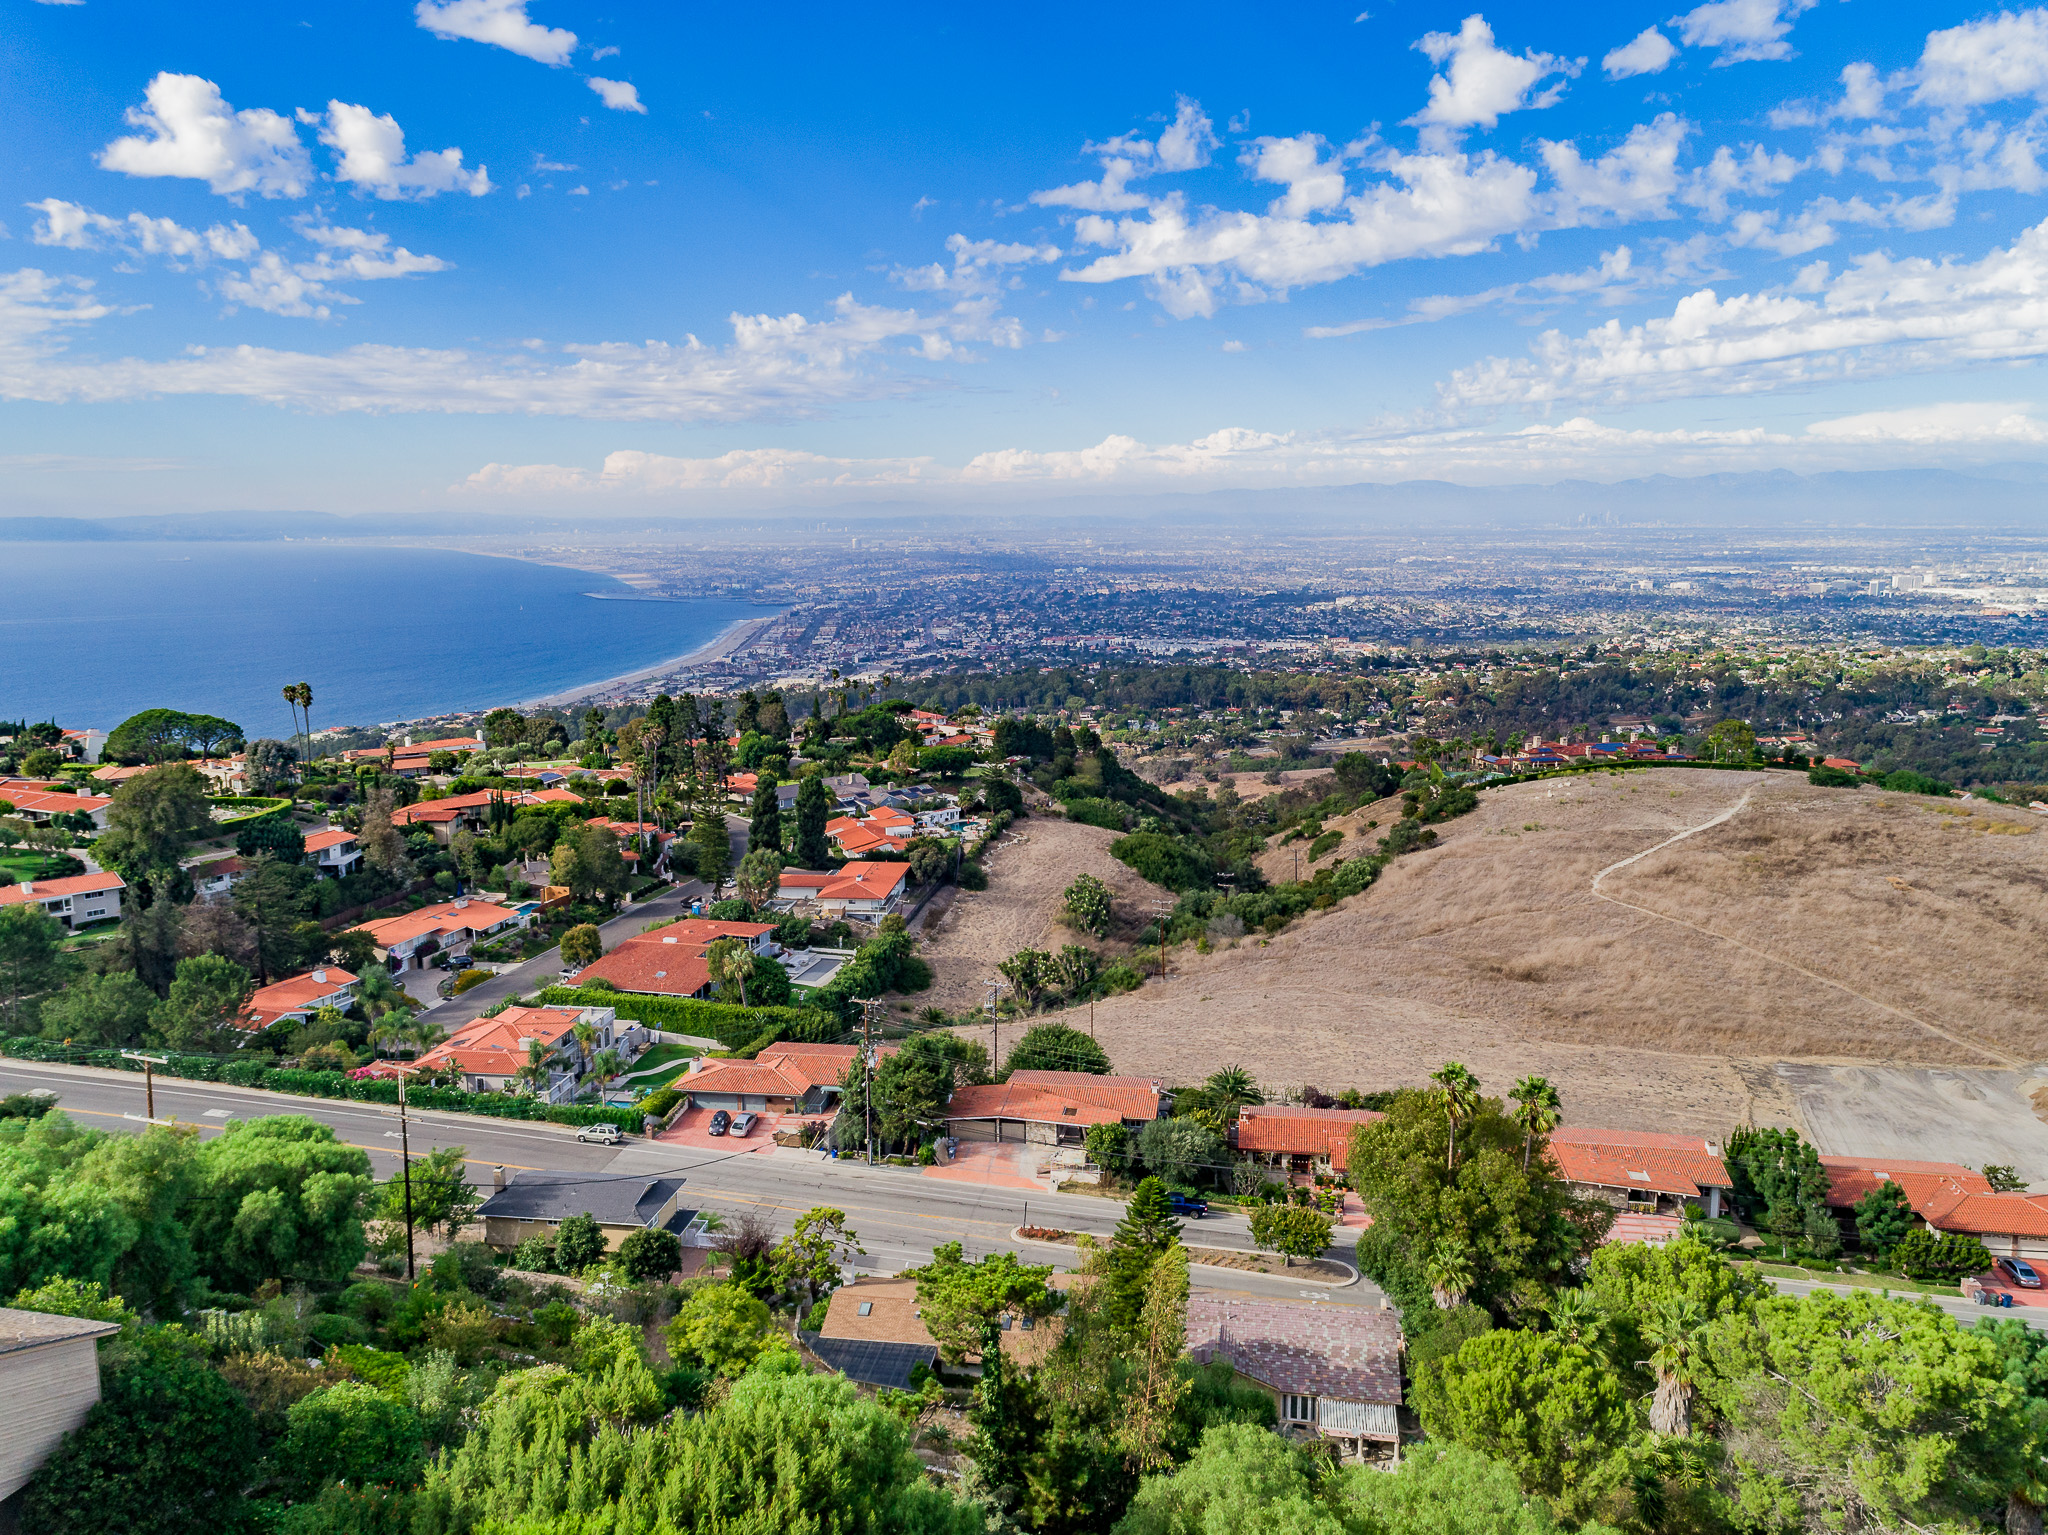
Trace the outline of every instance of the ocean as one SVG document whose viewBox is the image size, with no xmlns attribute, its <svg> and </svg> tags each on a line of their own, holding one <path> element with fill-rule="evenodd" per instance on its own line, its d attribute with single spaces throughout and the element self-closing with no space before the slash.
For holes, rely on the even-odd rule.
<svg viewBox="0 0 2048 1535">
<path fill-rule="evenodd" d="M 159 706 L 218 715 L 239 723 L 250 737 L 291 735 L 291 710 L 279 693 L 287 682 L 312 684 L 312 726 L 369 725 L 526 700 L 657 664 L 708 642 L 735 620 L 763 616 L 767 609 L 731 597 L 647 602 L 610 577 L 544 564 L 432 549 L 308 543 L 0 542 L 0 719 L 55 720 L 65 728 L 110 728 L 142 709 Z"/>
</svg>

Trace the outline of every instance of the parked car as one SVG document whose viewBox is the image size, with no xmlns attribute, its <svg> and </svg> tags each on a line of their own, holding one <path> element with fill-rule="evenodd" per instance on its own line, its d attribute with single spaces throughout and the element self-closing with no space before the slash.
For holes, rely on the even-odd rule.
<svg viewBox="0 0 2048 1535">
<path fill-rule="evenodd" d="M 1208 1207 L 1206 1201 L 1178 1193 L 1168 1193 L 1168 1201 L 1171 1212 L 1177 1216 L 1183 1216 L 1199 1219 L 1205 1217 Z"/>
<path fill-rule="evenodd" d="M 757 1116 L 750 1112 L 742 1112 L 733 1119 L 730 1133 L 735 1137 L 743 1138 L 748 1135 L 756 1122 Z"/>
<path fill-rule="evenodd" d="M 476 960 L 468 954 L 449 956 L 446 967 L 451 970 L 458 971 L 474 967 Z"/>
<path fill-rule="evenodd" d="M 1994 1260 L 1994 1270 L 2000 1278 L 2021 1288 L 2036 1289 L 2043 1287 L 2043 1281 L 2039 1272 L 2026 1260 L 2015 1257 L 2002 1257 Z"/>
<path fill-rule="evenodd" d="M 577 1132 L 576 1139 L 581 1142 L 609 1145 L 616 1145 L 622 1141 L 622 1133 L 616 1125 L 608 1123 L 600 1123 L 582 1127 Z"/>
<path fill-rule="evenodd" d="M 714 1113 L 707 1127 L 707 1133 L 713 1136 L 723 1136 L 727 1134 L 732 1122 L 732 1117 L 726 1110 L 719 1110 Z"/>
</svg>

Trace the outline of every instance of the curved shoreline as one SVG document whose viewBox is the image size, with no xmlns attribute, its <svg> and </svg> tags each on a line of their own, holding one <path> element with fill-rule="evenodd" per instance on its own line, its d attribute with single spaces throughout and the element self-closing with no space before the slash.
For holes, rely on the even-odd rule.
<svg viewBox="0 0 2048 1535">
<path fill-rule="evenodd" d="M 742 649 L 761 632 L 780 618 L 788 609 L 780 609 L 763 617 L 732 620 L 709 641 L 682 655 L 627 673 L 576 686 L 556 693 L 521 701 L 511 706 L 523 709 L 542 707 L 566 707 L 608 690 L 631 686 L 689 667 L 724 658 Z"/>
</svg>

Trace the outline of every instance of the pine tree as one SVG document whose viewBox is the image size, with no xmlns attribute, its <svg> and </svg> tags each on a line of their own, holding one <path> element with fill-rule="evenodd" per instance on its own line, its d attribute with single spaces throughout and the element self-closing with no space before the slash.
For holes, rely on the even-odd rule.
<svg viewBox="0 0 2048 1535">
<path fill-rule="evenodd" d="M 811 777 L 802 782 L 797 799 L 797 824 L 795 858 L 798 867 L 814 870 L 827 869 L 830 864 L 830 850 L 825 831 L 833 803 L 821 777 Z"/>
<path fill-rule="evenodd" d="M 783 845 L 781 816 L 777 789 L 771 774 L 763 774 L 752 798 L 748 843 L 749 852 L 763 848 L 780 854 Z"/>
<path fill-rule="evenodd" d="M 696 850 L 696 871 L 715 896 L 727 877 L 731 864 L 730 843 L 723 813 L 715 809 L 699 812 L 689 837 Z"/>
</svg>

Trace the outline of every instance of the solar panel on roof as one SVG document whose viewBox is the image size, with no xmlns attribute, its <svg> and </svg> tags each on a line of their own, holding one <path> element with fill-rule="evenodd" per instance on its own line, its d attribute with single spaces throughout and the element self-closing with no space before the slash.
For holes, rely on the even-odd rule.
<svg viewBox="0 0 2048 1535">
<path fill-rule="evenodd" d="M 869 1340 L 836 1339 L 808 1333 L 804 1335 L 805 1344 L 826 1364 L 859 1382 L 901 1390 L 909 1390 L 911 1369 L 919 1362 L 931 1367 L 937 1357 L 937 1348 L 927 1345 Z"/>
</svg>

